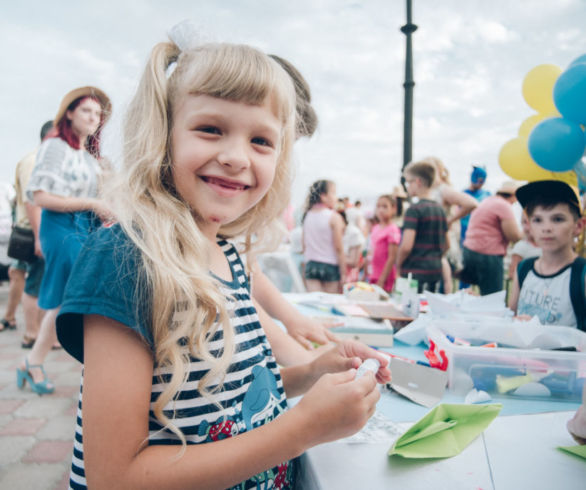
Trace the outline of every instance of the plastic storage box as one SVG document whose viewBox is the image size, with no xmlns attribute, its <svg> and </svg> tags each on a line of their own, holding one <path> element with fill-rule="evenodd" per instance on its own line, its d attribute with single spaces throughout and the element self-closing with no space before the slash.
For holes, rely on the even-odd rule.
<svg viewBox="0 0 586 490">
<path fill-rule="evenodd" d="M 552 327 L 503 322 L 495 325 L 485 323 L 476 325 L 462 322 L 437 321 L 427 330 L 430 340 L 434 341 L 436 354 L 440 359 L 442 351 L 447 361 L 448 389 L 459 394 L 465 394 L 474 388 L 485 391 L 496 397 L 500 396 L 539 399 L 545 398 L 580 402 L 586 379 L 586 334 L 576 329 L 567 327 Z M 495 342 L 499 347 L 482 347 L 478 345 Z M 472 345 L 463 345 L 467 340 Z"/>
</svg>

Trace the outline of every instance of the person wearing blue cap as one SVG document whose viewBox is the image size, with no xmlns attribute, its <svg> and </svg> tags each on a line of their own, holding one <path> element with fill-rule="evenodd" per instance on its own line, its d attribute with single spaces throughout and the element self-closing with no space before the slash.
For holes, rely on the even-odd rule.
<svg viewBox="0 0 586 490">
<path fill-rule="evenodd" d="M 487 176 L 487 172 L 485 166 L 473 165 L 473 169 L 471 173 L 470 182 L 470 186 L 463 191 L 470 195 L 479 202 L 480 202 L 491 195 L 490 191 L 483 189 Z M 470 214 L 460 219 L 461 229 L 461 243 L 463 243 L 470 218 Z"/>
</svg>

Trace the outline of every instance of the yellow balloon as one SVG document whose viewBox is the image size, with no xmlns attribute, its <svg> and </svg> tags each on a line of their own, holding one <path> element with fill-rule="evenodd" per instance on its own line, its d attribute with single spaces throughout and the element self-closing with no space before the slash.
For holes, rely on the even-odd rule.
<svg viewBox="0 0 586 490">
<path fill-rule="evenodd" d="M 578 181 L 576 173 L 574 171 L 560 172 L 555 172 L 549 171 L 539 167 L 539 171 L 534 174 L 532 178 L 526 180 L 530 181 L 530 182 L 538 180 L 555 180 L 564 182 L 571 186 L 578 187 Z"/>
<path fill-rule="evenodd" d="M 525 100 L 529 106 L 541 113 L 548 113 L 556 110 L 553 98 L 553 88 L 557 79 L 562 72 L 561 68 L 555 65 L 549 64 L 543 64 L 535 67 L 527 73 L 523 81 L 522 88 L 522 93 Z"/>
<path fill-rule="evenodd" d="M 518 135 L 522 137 L 529 138 L 530 133 L 536 125 L 545 119 L 556 117 L 561 117 L 557 111 L 549 113 L 540 113 L 532 115 L 526 118 L 521 124 L 518 131 Z"/>
<path fill-rule="evenodd" d="M 539 172 L 540 168 L 532 159 L 528 151 L 527 138 L 523 137 L 517 137 L 505 143 L 502 147 L 499 154 L 499 164 L 502 170 L 510 177 L 515 180 L 529 180 L 529 177 Z"/>
<path fill-rule="evenodd" d="M 559 180 L 567 183 L 570 185 L 577 186 L 577 177 L 574 171 L 560 172 L 552 172 L 544 169 L 534 162 L 529 153 L 527 139 L 526 137 L 517 137 L 505 143 L 502 147 L 499 154 L 499 164 L 502 170 L 510 177 L 515 180 L 532 182 L 538 180 Z"/>
</svg>

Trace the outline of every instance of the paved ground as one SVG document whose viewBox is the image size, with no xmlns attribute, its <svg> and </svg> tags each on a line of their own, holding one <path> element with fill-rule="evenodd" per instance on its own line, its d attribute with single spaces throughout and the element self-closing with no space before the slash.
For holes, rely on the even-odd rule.
<svg viewBox="0 0 586 490">
<path fill-rule="evenodd" d="M 21 307 L 17 314 L 18 330 L 0 331 L 0 489 L 21 490 L 27 489 L 59 490 L 67 488 L 73 442 L 74 428 L 81 368 L 80 364 L 62 350 L 50 352 L 44 367 L 56 386 L 54 394 L 40 396 L 36 394 L 26 385 L 24 391 L 16 388 L 16 368 L 26 352 L 20 345 L 23 332 L 23 321 Z M 7 282 L 0 285 L 0 319 L 4 314 L 8 290 Z"/>
</svg>

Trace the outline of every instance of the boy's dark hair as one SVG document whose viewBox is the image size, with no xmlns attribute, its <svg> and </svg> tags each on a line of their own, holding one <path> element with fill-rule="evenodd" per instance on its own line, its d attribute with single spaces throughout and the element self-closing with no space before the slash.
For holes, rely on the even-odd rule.
<svg viewBox="0 0 586 490">
<path fill-rule="evenodd" d="M 566 200 L 561 199 L 559 196 L 536 196 L 527 203 L 524 208 L 526 212 L 528 217 L 532 216 L 536 208 L 539 206 L 547 210 L 551 209 L 559 204 L 563 204 L 567 206 L 575 221 L 577 221 L 581 216 L 577 208 Z"/>
<path fill-rule="evenodd" d="M 425 161 L 421 161 L 417 162 L 412 162 L 408 164 L 405 168 L 403 173 L 404 175 L 409 174 L 414 177 L 419 178 L 425 187 L 430 188 L 435 180 L 436 172 L 436 167 L 432 163 Z"/>
</svg>

